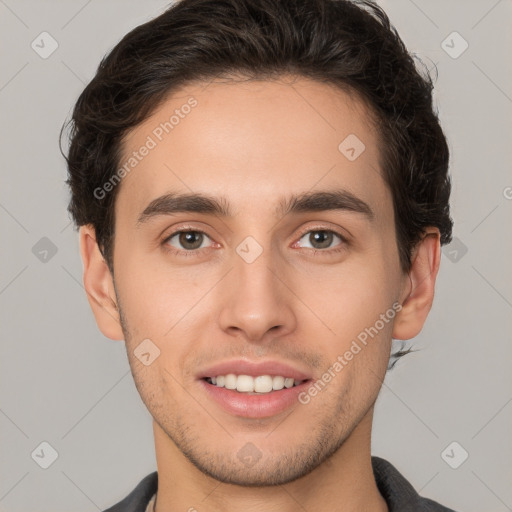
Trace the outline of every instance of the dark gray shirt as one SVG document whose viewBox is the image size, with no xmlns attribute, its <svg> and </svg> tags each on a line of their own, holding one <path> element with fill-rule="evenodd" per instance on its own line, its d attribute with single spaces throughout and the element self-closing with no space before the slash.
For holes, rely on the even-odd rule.
<svg viewBox="0 0 512 512">
<path fill-rule="evenodd" d="M 372 455 L 372 466 L 378 489 L 388 505 L 389 512 L 455 512 L 454 510 L 443 506 L 432 500 L 420 496 L 411 485 L 398 471 L 393 465 L 384 459 Z M 157 490 L 158 478 L 156 471 L 145 477 L 125 499 L 103 512 L 145 512 L 147 506 Z"/>
</svg>

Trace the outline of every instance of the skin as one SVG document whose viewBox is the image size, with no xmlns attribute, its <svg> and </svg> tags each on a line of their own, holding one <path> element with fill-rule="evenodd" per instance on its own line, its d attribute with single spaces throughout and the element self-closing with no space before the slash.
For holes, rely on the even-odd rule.
<svg viewBox="0 0 512 512">
<path fill-rule="evenodd" d="M 301 77 L 293 82 L 282 78 L 278 81 L 193 83 L 174 93 L 149 119 L 134 129 L 125 140 L 123 158 L 140 147 L 156 127 L 193 96 L 199 104 L 122 180 L 115 208 L 114 277 L 109 271 L 96 242 L 93 226 L 82 226 L 80 233 L 85 288 L 100 331 L 111 340 L 125 340 L 130 366 L 138 391 L 152 416 L 159 478 L 156 511 L 167 511 L 296 511 L 299 503 L 305 510 L 388 511 L 372 474 L 370 444 L 374 405 L 386 373 L 392 339 L 410 339 L 420 332 L 431 307 L 440 259 L 439 230 L 431 227 L 414 251 L 411 272 L 403 273 L 399 264 L 391 193 L 383 179 L 377 135 L 363 102 L 337 88 Z M 280 414 L 257 420 L 228 414 L 204 394 L 196 378 L 198 370 L 212 363 L 240 357 L 251 360 L 276 359 L 306 371 L 318 380 L 363 330 L 373 324 L 397 301 L 403 309 L 306 405 L 298 404 Z M 372 222 L 358 212 L 342 210 L 298 213 L 278 217 L 273 211 L 281 198 L 290 194 L 344 188 L 369 204 L 376 215 Z M 231 219 L 209 214 L 183 213 L 154 217 L 137 227 L 138 216 L 153 199 L 169 191 L 223 196 L 235 213 Z M 189 255 L 172 253 L 189 248 L 177 236 L 164 243 L 165 238 L 185 227 L 206 232 L 199 249 L 188 249 Z M 356 134 L 367 148 L 355 161 L 349 161 L 337 148 L 348 134 Z M 252 236 L 264 250 L 250 265 L 238 255 L 235 248 L 248 236 Z M 160 356 L 147 367 L 132 352 L 147 337 L 160 349 Z M 250 441 L 262 456 L 251 468 L 242 462 L 236 453 Z M 334 230 L 348 238 L 346 243 L 335 235 L 321 247 L 312 237 L 318 230 Z"/>
</svg>

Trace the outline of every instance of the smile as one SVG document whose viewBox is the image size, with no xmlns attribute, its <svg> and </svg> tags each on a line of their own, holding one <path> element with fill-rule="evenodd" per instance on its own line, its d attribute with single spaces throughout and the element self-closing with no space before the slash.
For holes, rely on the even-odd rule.
<svg viewBox="0 0 512 512">
<path fill-rule="evenodd" d="M 299 404 L 299 394 L 305 391 L 312 381 L 311 379 L 300 381 L 290 380 L 282 376 L 275 376 L 263 375 L 255 377 L 244 375 L 227 374 L 218 376 L 214 378 L 203 378 L 198 381 L 202 387 L 207 397 L 224 411 L 233 416 L 255 419 L 273 417 Z M 253 389 L 264 389 L 269 391 L 258 392 Z M 274 389 L 274 380 L 278 389 Z M 272 390 L 268 389 L 272 382 Z"/>
<path fill-rule="evenodd" d="M 291 377 L 264 375 L 254 377 L 247 375 L 236 375 L 232 373 L 225 375 L 219 375 L 215 377 L 207 378 L 205 380 L 216 387 L 225 388 L 231 390 L 235 390 L 241 393 L 254 394 L 266 394 L 286 388 L 288 389 L 300 384 L 305 381 L 295 379 Z"/>
</svg>

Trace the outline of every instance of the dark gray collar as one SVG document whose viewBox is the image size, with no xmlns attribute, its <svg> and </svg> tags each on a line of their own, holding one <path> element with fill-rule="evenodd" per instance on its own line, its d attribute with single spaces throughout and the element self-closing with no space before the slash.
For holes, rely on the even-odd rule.
<svg viewBox="0 0 512 512">
<path fill-rule="evenodd" d="M 420 496 L 411 485 L 398 471 L 391 463 L 377 456 L 372 456 L 371 460 L 375 479 L 379 491 L 387 503 L 389 512 L 456 512 L 453 510 L 445 507 L 434 501 Z M 145 512 L 146 507 L 158 488 L 158 476 L 156 471 L 145 477 L 125 499 L 103 512 Z"/>
</svg>

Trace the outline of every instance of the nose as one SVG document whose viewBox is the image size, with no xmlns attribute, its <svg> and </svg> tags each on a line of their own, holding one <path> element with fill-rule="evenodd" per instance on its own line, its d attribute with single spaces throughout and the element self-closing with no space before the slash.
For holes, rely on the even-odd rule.
<svg viewBox="0 0 512 512">
<path fill-rule="evenodd" d="M 219 317 L 220 327 L 227 333 L 254 343 L 262 343 L 269 339 L 284 335 L 295 330 L 297 323 L 295 311 L 295 298 L 291 290 L 292 287 L 284 267 L 285 263 L 276 261 L 273 257 L 270 250 L 264 250 L 258 258 L 250 263 L 235 253 L 233 260 L 234 267 L 223 282 L 219 291 L 220 311 Z"/>
</svg>

